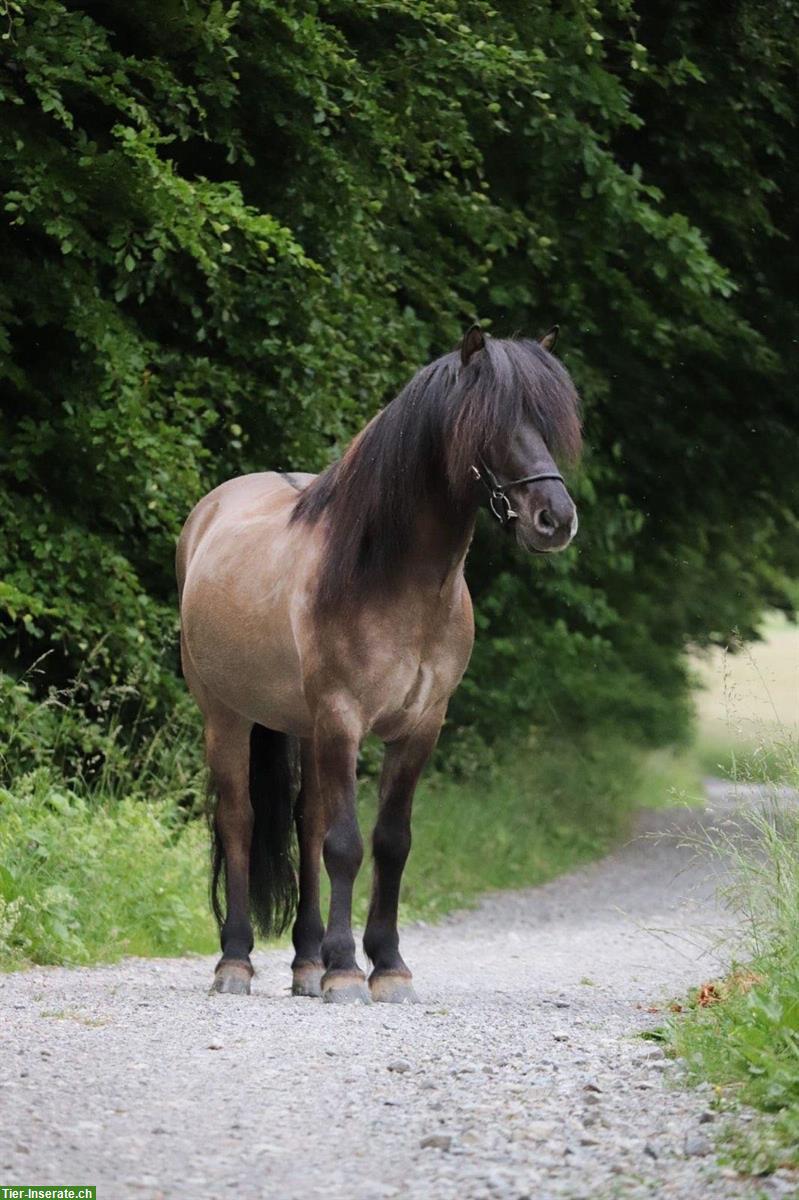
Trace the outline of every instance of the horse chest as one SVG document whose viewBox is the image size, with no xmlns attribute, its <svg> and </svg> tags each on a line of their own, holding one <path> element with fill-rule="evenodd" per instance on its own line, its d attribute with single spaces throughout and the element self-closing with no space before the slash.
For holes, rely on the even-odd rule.
<svg viewBox="0 0 799 1200">
<path fill-rule="evenodd" d="M 414 670 L 411 666 L 394 669 L 391 673 L 387 673 L 381 687 L 375 687 L 369 699 L 371 712 L 365 713 L 367 723 L 379 737 L 390 740 L 403 736 L 412 730 L 427 711 L 434 706 L 441 693 L 442 683 L 429 664 L 419 663 Z M 449 688 L 443 688 L 448 694 Z"/>
<path fill-rule="evenodd" d="M 387 715 L 414 718 L 424 712 L 434 698 L 436 691 L 442 686 L 442 682 L 430 661 L 405 663 L 401 666 L 395 662 L 386 673 L 382 686 L 375 690 L 375 696 L 379 701 L 380 712 Z"/>
<path fill-rule="evenodd" d="M 382 661 L 373 663 L 376 669 L 370 673 L 368 687 L 362 697 L 364 714 L 370 727 L 380 736 L 390 740 L 408 733 L 427 712 L 447 700 L 459 682 L 468 660 L 468 649 L 446 641 L 433 646 L 407 648 L 401 653 L 396 646 L 393 654 L 381 656 Z"/>
</svg>

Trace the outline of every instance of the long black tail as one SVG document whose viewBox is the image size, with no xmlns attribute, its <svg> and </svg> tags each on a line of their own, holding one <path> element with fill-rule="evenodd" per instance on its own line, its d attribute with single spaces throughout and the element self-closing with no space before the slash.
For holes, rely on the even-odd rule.
<svg viewBox="0 0 799 1200">
<path fill-rule="evenodd" d="M 251 916 L 254 924 L 264 936 L 278 935 L 287 929 L 295 913 L 297 902 L 297 879 L 294 849 L 294 809 L 300 783 L 299 745 L 297 739 L 254 723 L 250 739 L 250 797 L 254 815 L 254 825 L 251 842 L 249 875 Z M 224 851 L 218 828 L 215 821 L 212 830 L 212 862 L 211 901 L 214 914 L 220 927 L 224 919 Z"/>
</svg>

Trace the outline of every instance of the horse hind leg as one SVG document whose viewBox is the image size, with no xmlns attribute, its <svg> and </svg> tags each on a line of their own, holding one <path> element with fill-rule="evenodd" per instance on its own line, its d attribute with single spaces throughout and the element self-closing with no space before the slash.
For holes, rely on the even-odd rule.
<svg viewBox="0 0 799 1200">
<path fill-rule="evenodd" d="M 205 734 L 206 756 L 216 796 L 216 804 L 213 819 L 214 854 L 213 863 L 212 901 L 220 932 L 222 954 L 215 971 L 211 992 L 227 994 L 249 994 L 253 968 L 249 957 L 254 944 L 250 918 L 249 885 L 250 853 L 254 819 L 249 790 L 250 723 L 230 714 L 223 717 L 206 718 Z M 224 905 L 217 893 L 224 883 Z"/>
</svg>

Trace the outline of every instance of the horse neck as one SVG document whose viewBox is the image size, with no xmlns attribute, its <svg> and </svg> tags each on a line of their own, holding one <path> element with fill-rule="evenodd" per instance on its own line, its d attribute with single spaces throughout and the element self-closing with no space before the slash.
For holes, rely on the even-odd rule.
<svg viewBox="0 0 799 1200">
<path fill-rule="evenodd" d="M 421 501 L 411 541 L 400 564 L 400 573 L 412 587 L 429 586 L 439 593 L 449 586 L 456 586 L 462 575 L 464 563 L 472 539 L 477 511 L 476 506 L 459 508 L 443 498 L 432 497 Z"/>
</svg>

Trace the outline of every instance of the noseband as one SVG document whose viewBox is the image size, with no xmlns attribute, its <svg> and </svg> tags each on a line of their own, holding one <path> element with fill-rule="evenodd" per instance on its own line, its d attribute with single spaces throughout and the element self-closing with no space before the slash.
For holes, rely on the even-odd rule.
<svg viewBox="0 0 799 1200">
<path fill-rule="evenodd" d="M 472 465 L 471 469 L 475 479 L 483 484 L 489 494 L 489 507 L 496 520 L 504 527 L 518 518 L 518 514 L 514 509 L 507 494 L 508 489 L 521 485 L 550 480 L 564 482 L 563 478 L 558 472 L 534 474 L 504 483 L 500 483 L 496 476 L 486 463 L 482 456 L 478 456 L 479 466 Z"/>
</svg>

